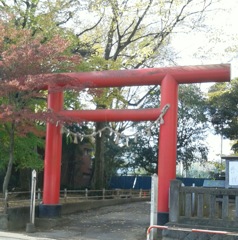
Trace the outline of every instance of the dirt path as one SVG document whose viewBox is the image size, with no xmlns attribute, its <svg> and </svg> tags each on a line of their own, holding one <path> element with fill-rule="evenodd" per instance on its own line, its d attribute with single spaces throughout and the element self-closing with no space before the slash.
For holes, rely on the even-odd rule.
<svg viewBox="0 0 238 240">
<path fill-rule="evenodd" d="M 101 209 L 92 210 L 75 214 L 64 216 L 64 225 L 56 227 L 47 231 L 43 232 L 37 232 L 33 234 L 27 234 L 31 236 L 48 238 L 55 239 L 68 239 L 91 240 L 146 240 L 146 229 L 149 225 L 150 202 L 135 202 L 137 203 L 132 203 L 114 206 L 99 208 Z"/>
</svg>

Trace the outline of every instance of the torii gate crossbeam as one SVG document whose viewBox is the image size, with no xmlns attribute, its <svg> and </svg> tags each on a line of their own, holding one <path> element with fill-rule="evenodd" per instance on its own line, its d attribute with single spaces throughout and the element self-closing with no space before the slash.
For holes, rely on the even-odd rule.
<svg viewBox="0 0 238 240">
<path fill-rule="evenodd" d="M 217 65 L 178 67 L 158 68 L 130 70 L 108 71 L 83 73 L 69 73 L 48 75 L 51 77 L 59 79 L 57 86 L 61 88 L 78 86 L 86 88 L 120 87 L 127 86 L 161 85 L 161 108 L 166 104 L 170 104 L 170 108 L 164 117 L 165 122 L 160 128 L 158 166 L 158 174 L 159 178 L 158 189 L 158 224 L 165 224 L 168 220 L 168 195 L 170 180 L 176 179 L 177 126 L 178 96 L 178 85 L 186 83 L 217 82 L 224 82 L 230 80 L 230 65 L 226 64 L 221 64 Z M 61 152 L 62 146 L 62 138 L 60 132 L 60 127 L 48 122 L 47 128 L 45 156 L 43 198 L 43 203 L 39 208 L 39 213 L 40 217 L 54 217 L 60 215 L 59 195 L 60 185 Z M 134 121 L 155 120 L 159 116 L 161 109 L 125 110 L 106 110 L 76 111 L 67 111 L 63 110 L 63 92 L 58 89 L 55 91 L 49 91 L 48 96 L 48 108 L 59 114 L 70 117 L 78 121 L 121 121 L 130 120 Z M 52 87 L 50 83 L 41 89 L 46 89 L 51 90 Z"/>
</svg>

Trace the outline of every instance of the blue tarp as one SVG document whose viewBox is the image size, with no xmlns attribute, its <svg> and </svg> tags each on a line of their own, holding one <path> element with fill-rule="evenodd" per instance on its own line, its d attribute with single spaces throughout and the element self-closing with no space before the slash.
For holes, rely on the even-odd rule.
<svg viewBox="0 0 238 240">
<path fill-rule="evenodd" d="M 110 181 L 109 183 L 109 187 L 112 189 L 151 189 L 151 177 L 149 176 L 113 176 Z M 195 185 L 196 186 L 203 186 L 204 180 L 206 179 L 202 178 L 176 178 L 181 181 L 182 181 L 185 186 L 192 186 L 194 183 Z"/>
<path fill-rule="evenodd" d="M 182 181 L 185 186 L 192 186 L 194 183 L 196 187 L 197 185 L 198 187 L 203 186 L 204 180 L 207 180 L 204 178 L 176 178 L 181 181 Z"/>
<path fill-rule="evenodd" d="M 151 177 L 149 176 L 115 176 L 113 177 L 112 177 L 110 182 L 109 187 L 113 189 L 150 189 L 151 187 Z"/>
</svg>

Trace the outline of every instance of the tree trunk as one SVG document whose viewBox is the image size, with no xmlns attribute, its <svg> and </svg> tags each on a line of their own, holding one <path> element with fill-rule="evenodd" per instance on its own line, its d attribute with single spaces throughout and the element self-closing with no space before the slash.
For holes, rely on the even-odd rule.
<svg viewBox="0 0 238 240">
<path fill-rule="evenodd" d="M 95 143 L 96 147 L 95 156 L 94 171 L 92 185 L 93 189 L 98 189 L 96 190 L 103 189 L 105 186 L 105 178 L 104 159 L 104 150 L 105 144 L 104 146 L 105 138 L 105 132 L 101 132 L 101 136 L 99 135 L 96 136 Z M 101 131 L 99 130 L 105 127 L 105 123 L 103 122 L 97 122 L 96 125 L 96 132 Z"/>
<path fill-rule="evenodd" d="M 21 190 L 22 192 L 22 190 L 26 191 L 30 191 L 31 189 L 31 169 L 27 168 L 25 169 L 20 169 L 19 172 L 19 186 Z"/>
<path fill-rule="evenodd" d="M 15 124 L 13 121 L 12 123 L 9 129 L 8 129 L 10 141 L 9 150 L 9 160 L 7 169 L 6 174 L 4 178 L 3 187 L 3 194 L 4 196 L 7 189 L 8 191 L 8 187 L 11 175 L 13 163 L 14 157 L 14 134 Z"/>
</svg>

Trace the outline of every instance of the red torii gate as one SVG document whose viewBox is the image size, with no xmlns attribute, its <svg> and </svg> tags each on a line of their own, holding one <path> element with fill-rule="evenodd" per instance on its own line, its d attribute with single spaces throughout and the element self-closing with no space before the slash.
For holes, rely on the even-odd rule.
<svg viewBox="0 0 238 240">
<path fill-rule="evenodd" d="M 123 110 L 89 110 L 69 111 L 63 110 L 63 92 L 58 89 L 54 90 L 50 84 L 47 86 L 48 90 L 53 90 L 48 92 L 48 108 L 60 115 L 68 116 L 77 121 L 135 121 L 156 120 L 160 114 L 162 107 L 169 103 L 170 107 L 164 118 L 165 122 L 160 128 L 158 166 L 158 175 L 159 179 L 158 188 L 158 224 L 165 224 L 168 220 L 168 196 L 170 180 L 176 178 L 177 124 L 178 98 L 178 85 L 188 83 L 217 82 L 224 82 L 230 80 L 230 64 L 220 64 L 218 65 L 198 66 L 176 67 L 159 68 L 128 70 L 109 71 L 78 73 L 53 74 L 61 79 L 65 78 L 67 80 L 58 82 L 58 87 L 71 86 L 83 86 L 86 88 L 99 88 L 150 85 L 161 85 L 161 108 L 155 109 Z M 61 164 L 62 138 L 60 130 L 61 126 L 57 126 L 51 123 L 47 123 L 46 141 L 44 171 L 43 202 L 39 209 L 39 217 L 55 217 L 60 216 L 60 211 L 61 207 L 59 203 Z"/>
</svg>

